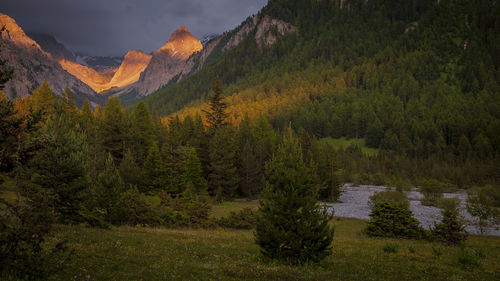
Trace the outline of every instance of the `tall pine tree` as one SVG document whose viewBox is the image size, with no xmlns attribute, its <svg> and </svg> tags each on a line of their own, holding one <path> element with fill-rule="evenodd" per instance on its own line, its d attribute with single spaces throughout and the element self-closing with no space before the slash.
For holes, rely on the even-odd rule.
<svg viewBox="0 0 500 281">
<path fill-rule="evenodd" d="M 256 225 L 256 243 L 260 246 L 262 254 L 267 257 L 295 264 L 299 264 L 309 261 L 317 261 L 321 260 L 330 254 L 333 235 L 333 230 L 329 225 L 330 216 L 318 204 L 317 191 L 313 181 L 314 174 L 313 167 L 305 163 L 303 159 L 301 147 L 289 128 L 287 133 L 272 158 L 266 165 L 266 188 L 260 202 L 258 219 Z"/>
</svg>

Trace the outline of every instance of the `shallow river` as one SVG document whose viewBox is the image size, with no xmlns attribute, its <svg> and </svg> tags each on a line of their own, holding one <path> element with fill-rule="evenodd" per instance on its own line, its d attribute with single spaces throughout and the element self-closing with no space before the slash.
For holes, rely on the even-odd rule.
<svg viewBox="0 0 500 281">
<path fill-rule="evenodd" d="M 327 203 L 326 205 L 333 207 L 335 216 L 340 217 L 345 217 L 363 219 L 368 220 L 371 209 L 368 204 L 370 196 L 377 192 L 383 191 L 390 188 L 382 186 L 356 185 L 345 184 L 344 191 L 340 197 L 340 203 Z M 417 191 L 410 191 L 406 193 L 410 201 L 410 208 L 413 213 L 415 218 L 420 222 L 420 225 L 427 229 L 435 223 L 441 221 L 441 209 L 429 206 L 424 206 L 419 202 L 423 195 Z M 466 192 L 457 192 L 453 193 L 444 193 L 444 197 L 449 198 L 456 198 L 460 199 L 460 214 L 464 217 L 467 222 L 466 231 L 472 234 L 478 234 L 479 230 L 473 225 L 474 220 L 465 208 L 467 196 Z M 486 235 L 491 235 L 500 236 L 500 226 L 496 225 L 487 229 Z"/>
</svg>

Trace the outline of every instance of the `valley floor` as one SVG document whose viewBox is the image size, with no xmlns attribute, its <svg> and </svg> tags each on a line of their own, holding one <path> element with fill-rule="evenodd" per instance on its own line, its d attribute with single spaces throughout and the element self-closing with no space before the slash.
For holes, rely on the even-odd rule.
<svg viewBox="0 0 500 281">
<path fill-rule="evenodd" d="M 370 196 L 378 192 L 385 191 L 389 187 L 382 186 L 360 185 L 346 184 L 343 188 L 344 191 L 339 199 L 340 203 L 328 203 L 327 205 L 334 209 L 335 216 L 361 219 L 368 220 L 372 209 L 369 205 Z M 405 192 L 410 202 L 410 209 L 413 213 L 415 218 L 419 221 L 421 226 L 428 229 L 441 220 L 441 209 L 431 206 L 422 205 L 420 201 L 424 196 L 418 191 L 413 190 Z M 451 193 L 443 193 L 443 198 L 456 198 L 460 200 L 460 205 L 459 207 L 460 213 L 464 218 L 467 225 L 466 232 L 473 234 L 480 234 L 479 230 L 474 224 L 474 218 L 467 212 L 466 207 L 467 193 L 463 191 L 459 191 Z M 485 234 L 496 236 L 500 236 L 500 225 L 488 227 Z"/>
<path fill-rule="evenodd" d="M 470 236 L 465 250 L 458 247 L 448 247 L 440 244 L 421 241 L 390 239 L 375 239 L 366 237 L 362 232 L 366 223 L 362 220 L 338 218 L 331 222 L 335 224 L 335 235 L 332 247 L 332 255 L 319 264 L 294 267 L 270 262 L 262 259 L 257 246 L 254 242 L 253 231 L 215 229 L 215 230 L 169 229 L 134 227 L 121 227 L 108 230 L 87 228 L 78 226 L 57 226 L 54 241 L 67 240 L 69 248 L 75 252 L 67 267 L 53 276 L 51 280 L 500 280 L 500 238 L 489 236 Z M 396 253 L 390 253 L 383 250 L 387 244 L 396 245 Z"/>
</svg>

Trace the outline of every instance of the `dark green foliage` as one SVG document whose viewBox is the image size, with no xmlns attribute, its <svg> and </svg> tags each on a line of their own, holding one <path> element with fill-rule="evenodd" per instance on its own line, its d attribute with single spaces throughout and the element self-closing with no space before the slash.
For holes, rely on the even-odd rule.
<svg viewBox="0 0 500 281">
<path fill-rule="evenodd" d="M 488 226 L 500 220 L 500 192 L 498 188 L 491 186 L 484 186 L 486 187 L 472 189 L 469 195 L 466 206 L 468 212 L 477 219 L 476 223 L 481 233 L 485 233 Z"/>
<path fill-rule="evenodd" d="M 236 189 L 237 191 L 239 181 L 236 166 L 236 148 L 234 138 L 234 132 L 231 128 L 223 127 L 216 130 L 215 133 L 210 142 L 209 147 L 210 154 L 209 155 L 209 163 L 208 190 L 210 195 L 214 196 L 217 194 L 224 198 L 230 198 L 236 195 Z"/>
<path fill-rule="evenodd" d="M 153 143 L 150 147 L 145 160 L 143 167 L 143 173 L 144 185 L 141 189 L 142 192 L 145 192 L 155 190 L 159 190 L 167 188 L 167 181 L 165 177 L 169 176 L 164 174 L 164 163 L 161 157 L 157 143 Z"/>
<path fill-rule="evenodd" d="M 398 245 L 394 244 L 385 244 L 382 249 L 386 253 L 397 253 L 398 249 Z"/>
<path fill-rule="evenodd" d="M 298 264 L 310 261 L 317 261 L 321 260 L 330 254 L 333 235 L 333 230 L 329 224 L 330 216 L 318 204 L 317 190 L 313 180 L 314 174 L 313 167 L 304 162 L 301 149 L 296 138 L 292 136 L 291 129 L 289 129 L 278 149 L 266 165 L 266 189 L 260 201 L 259 212 L 256 225 L 256 243 L 261 247 L 261 251 L 264 256 L 294 264 Z"/>
<path fill-rule="evenodd" d="M 240 229 L 251 229 L 255 227 L 256 219 L 256 213 L 253 209 L 249 208 L 245 208 L 240 211 L 233 211 L 226 217 L 219 218 L 216 223 L 220 226 L 225 228 Z"/>
<path fill-rule="evenodd" d="M 438 205 L 438 201 L 442 198 L 442 194 L 444 190 L 443 184 L 441 182 L 431 179 L 423 181 L 420 187 L 420 191 L 424 196 L 424 197 L 421 201 L 423 205 L 432 206 L 436 206 Z"/>
<path fill-rule="evenodd" d="M 150 114 L 144 102 L 141 101 L 134 110 L 131 115 L 131 132 L 128 133 L 128 137 L 130 138 L 131 146 L 136 156 L 135 157 L 139 163 L 143 163 L 145 159 L 149 149 L 153 144 L 156 139 L 155 131 L 152 119 Z"/>
<path fill-rule="evenodd" d="M 378 173 L 417 182 L 422 178 L 431 178 L 463 187 L 474 184 L 498 183 L 498 155 L 500 144 L 499 98 L 497 94 L 500 86 L 498 47 L 500 42 L 498 16 L 500 9 L 498 2 L 490 1 L 376 1 L 348 3 L 321 0 L 317 1 L 270 1 L 260 15 L 286 20 L 297 28 L 296 32 L 278 37 L 273 45 L 262 47 L 256 42 L 254 29 L 235 47 L 204 66 L 199 72 L 148 97 L 146 102 L 163 114 L 175 112 L 189 104 L 197 106 L 205 101 L 214 78 L 218 74 L 228 93 L 234 93 L 227 106 L 244 109 L 255 100 L 259 108 L 276 128 L 284 128 L 291 122 L 295 130 L 303 129 L 319 138 L 328 137 L 364 138 L 368 146 L 384 150 L 376 159 L 361 159 L 352 165 L 370 175 Z M 245 113 L 233 112 L 233 118 L 241 120 Z M 227 42 L 231 32 L 222 36 L 221 42 Z M 294 101 L 276 104 L 267 100 Z M 257 109 L 251 108 L 247 112 L 254 113 Z M 390 160 L 396 164 L 386 165 Z"/>
<path fill-rule="evenodd" d="M 164 225 L 164 218 L 162 218 L 161 208 L 159 206 L 155 206 L 145 194 L 139 192 L 136 187 L 133 187 L 120 194 L 119 198 L 116 203 L 115 209 L 117 219 L 112 223 L 119 225 L 123 225 L 122 224 L 135 226 L 136 225 L 142 225 L 157 226 Z"/>
<path fill-rule="evenodd" d="M 208 202 L 197 195 L 193 194 L 186 194 L 183 196 L 172 197 L 167 194 L 161 194 L 162 202 L 162 209 L 161 213 L 164 225 L 168 226 L 201 227 L 208 227 L 212 225 L 211 221 L 209 219 L 209 214 L 211 207 Z"/>
<path fill-rule="evenodd" d="M 210 98 L 209 103 L 209 110 L 205 111 L 206 116 L 209 126 L 213 131 L 226 125 L 228 114 L 226 111 L 227 106 L 223 99 L 222 87 L 221 82 L 217 76 L 214 82 L 212 88 L 214 94 Z"/>
<path fill-rule="evenodd" d="M 118 161 L 117 164 L 122 159 L 125 152 L 125 140 L 126 134 L 125 119 L 119 99 L 111 97 L 107 102 L 102 113 L 102 118 L 100 118 L 98 138 L 100 142 L 105 155 L 110 152 L 114 159 Z"/>
<path fill-rule="evenodd" d="M 105 163 L 104 170 L 100 173 L 88 194 L 81 212 L 81 214 L 90 225 L 95 226 L 105 226 L 108 224 L 120 224 L 124 219 L 120 213 L 120 207 L 118 204 L 121 194 L 125 191 L 123 182 L 117 169 L 116 168 L 112 155 L 109 153 Z"/>
<path fill-rule="evenodd" d="M 465 230 L 464 219 L 460 216 L 457 208 L 447 208 L 442 211 L 442 219 L 440 223 L 434 225 L 433 230 L 432 228 L 431 233 L 436 240 L 449 244 L 454 245 L 458 245 L 464 242 L 467 238 L 467 233 Z"/>
<path fill-rule="evenodd" d="M 49 247 L 46 242 L 49 233 L 52 229 L 52 225 L 55 218 L 48 207 L 49 203 L 42 195 L 33 196 L 27 201 L 22 204 L 13 204 L 0 200 L 0 208 L 2 211 L 0 215 L 0 277 L 4 273 L 8 273 L 15 279 L 19 278 L 32 279 L 43 279 L 55 271 L 60 269 L 61 264 L 66 256 L 64 242 L 59 243 L 53 247 Z"/>
<path fill-rule="evenodd" d="M 59 270 L 64 258 L 64 242 L 57 243 L 54 247 L 47 245 L 46 240 L 56 218 L 54 211 L 54 192 L 58 191 L 59 198 L 65 198 L 65 190 L 55 189 L 44 184 L 40 185 L 30 182 L 29 174 L 17 167 L 17 174 L 22 174 L 26 180 L 23 184 L 24 188 L 19 196 L 20 200 L 13 202 L 0 198 L 0 276 L 6 275 L 13 279 L 43 279 L 55 271 Z M 21 124 L 23 120 L 14 116 L 15 111 L 11 102 L 0 96 L 0 111 L 2 115 L 0 123 L 0 143 L 2 148 L 0 172 L 11 172 L 19 162 L 30 163 L 32 169 L 37 163 L 36 157 L 49 156 L 47 165 L 52 165 L 59 160 L 53 157 L 54 150 L 45 146 L 35 145 L 39 140 L 36 136 L 28 146 L 18 151 L 19 147 L 23 140 Z M 53 178 L 69 188 L 78 187 L 78 182 L 81 175 L 78 168 L 72 170 L 74 162 L 68 161 L 71 166 Z M 66 144 L 58 140 L 65 137 L 60 135 L 58 125 L 62 125 L 58 115 L 50 119 L 46 127 L 35 134 L 39 136 L 43 132 L 50 136 L 58 136 L 56 145 Z M 58 210 L 63 212 L 65 219 L 73 218 L 72 207 L 65 202 L 60 202 Z M 74 146 L 69 148 L 67 157 L 75 161 Z M 68 203 L 77 205 L 77 196 L 68 198 Z M 33 133 L 34 127 L 28 125 L 24 132 Z M 17 157 L 16 162 L 12 162 L 10 158 L 15 152 Z M 39 177 L 56 175 L 42 172 Z M 70 175 L 75 170 L 74 177 L 61 175 Z M 79 145 L 77 137 L 75 145 Z M 62 157 L 59 153 L 54 156 Z M 72 190 L 78 192 L 79 188 Z M 75 136 L 70 133 L 70 138 Z"/>
<path fill-rule="evenodd" d="M 144 183 L 141 167 L 136 163 L 136 159 L 129 149 L 125 154 L 123 159 L 120 164 L 119 169 L 120 175 L 124 183 L 126 188 L 132 187 L 133 186 L 137 187 L 138 186 L 142 186 Z"/>
<path fill-rule="evenodd" d="M 5 172 L 10 171 L 14 168 L 15 156 L 17 150 L 19 145 L 19 136 L 22 131 L 22 127 L 21 126 L 24 120 L 22 118 L 15 116 L 16 112 L 14 108 L 14 103 L 9 100 L 0 92 L 0 172 Z"/>
<path fill-rule="evenodd" d="M 184 182 L 185 186 L 192 184 L 195 190 L 198 194 L 202 194 L 207 192 L 207 181 L 203 177 L 203 172 L 201 166 L 200 160 L 199 160 L 195 149 L 190 147 L 188 157 L 186 161 L 184 176 Z"/>
<path fill-rule="evenodd" d="M 373 206 L 370 216 L 371 218 L 367 225 L 365 231 L 367 235 L 377 237 L 396 237 L 416 239 L 420 239 L 424 237 L 424 230 L 419 225 L 418 221 L 414 218 L 412 213 L 408 208 L 408 204 L 384 201 L 377 203 Z"/>
<path fill-rule="evenodd" d="M 381 202 L 389 202 L 400 203 L 405 205 L 409 208 L 409 202 L 407 197 L 405 193 L 399 191 L 389 190 L 385 190 L 387 191 L 378 192 L 371 196 L 370 199 L 370 205 L 373 206 L 378 203 Z"/>
<path fill-rule="evenodd" d="M 466 268 L 476 268 L 480 266 L 481 264 L 481 260 L 482 256 L 480 252 L 474 249 L 462 248 L 459 255 L 457 259 L 460 264 L 461 265 Z"/>
<path fill-rule="evenodd" d="M 86 140 L 84 135 L 75 130 L 74 125 L 69 115 L 61 108 L 61 104 L 57 103 L 55 111 L 48 119 L 42 128 L 33 134 L 26 147 L 27 151 L 36 150 L 28 154 L 30 158 L 22 168 L 22 194 L 28 198 L 36 194 L 43 194 L 50 203 L 49 205 L 55 215 L 59 215 L 62 221 L 79 221 L 78 211 L 83 199 L 83 193 L 87 188 L 89 183 L 88 174 L 88 156 Z"/>
</svg>

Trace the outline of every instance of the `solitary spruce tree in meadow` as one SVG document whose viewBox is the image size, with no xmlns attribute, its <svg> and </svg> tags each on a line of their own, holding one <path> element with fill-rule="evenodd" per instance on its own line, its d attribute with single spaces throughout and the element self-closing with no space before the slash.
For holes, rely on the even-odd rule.
<svg viewBox="0 0 500 281">
<path fill-rule="evenodd" d="M 301 264 L 305 262 L 322 260 L 331 253 L 331 244 L 333 237 L 333 229 L 329 224 L 330 217 L 322 207 L 318 205 L 317 191 L 313 180 L 314 170 L 312 166 L 304 162 L 301 149 L 297 139 L 293 136 L 290 127 L 278 149 L 266 166 L 266 188 L 260 202 L 258 219 L 256 225 L 256 243 L 260 246 L 262 254 L 267 257 L 293 264 Z"/>
</svg>

